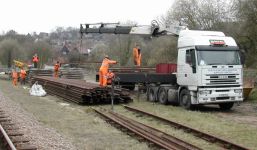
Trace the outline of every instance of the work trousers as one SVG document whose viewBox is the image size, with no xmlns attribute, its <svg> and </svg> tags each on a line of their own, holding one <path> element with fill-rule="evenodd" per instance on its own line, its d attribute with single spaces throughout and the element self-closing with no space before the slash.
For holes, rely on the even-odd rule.
<svg viewBox="0 0 257 150">
<path fill-rule="evenodd" d="M 137 66 L 141 66 L 141 58 L 134 58 L 134 65 Z"/>
<path fill-rule="evenodd" d="M 13 78 L 12 82 L 14 86 L 17 86 L 17 83 L 18 79 L 17 78 Z"/>
<path fill-rule="evenodd" d="M 25 78 L 20 78 L 20 83 L 21 85 L 25 85 Z"/>
<path fill-rule="evenodd" d="M 37 68 L 37 62 L 34 62 L 34 68 Z"/>
<path fill-rule="evenodd" d="M 106 87 L 107 85 L 107 75 L 108 71 L 104 69 L 100 69 L 99 72 L 99 85 L 102 87 Z"/>
<path fill-rule="evenodd" d="M 59 73 L 58 72 L 60 71 L 54 71 L 54 77 L 58 78 L 59 77 Z"/>
</svg>

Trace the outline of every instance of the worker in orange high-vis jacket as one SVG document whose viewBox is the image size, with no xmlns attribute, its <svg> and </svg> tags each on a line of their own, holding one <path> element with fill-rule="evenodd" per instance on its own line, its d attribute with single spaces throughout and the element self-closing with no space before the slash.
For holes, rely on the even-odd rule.
<svg viewBox="0 0 257 150">
<path fill-rule="evenodd" d="M 137 66 L 141 66 L 141 50 L 138 44 L 137 43 L 133 49 L 133 55 L 134 65 Z"/>
<path fill-rule="evenodd" d="M 21 85 L 25 85 L 26 73 L 25 69 L 22 68 L 20 71 L 20 81 Z"/>
<path fill-rule="evenodd" d="M 111 64 L 117 64 L 117 61 L 111 60 L 109 59 L 108 55 L 106 55 L 102 62 L 102 64 L 99 70 L 99 83 L 101 87 L 106 87 L 107 85 L 108 76 L 109 66 Z"/>
<path fill-rule="evenodd" d="M 13 69 L 12 72 L 12 82 L 14 86 L 17 86 L 18 76 L 18 72 L 17 74 L 16 70 Z"/>
<path fill-rule="evenodd" d="M 54 66 L 54 77 L 58 78 L 59 76 L 59 72 L 60 64 L 58 60 L 57 62 Z"/>
<path fill-rule="evenodd" d="M 32 59 L 34 66 L 34 68 L 37 68 L 37 65 L 39 61 L 39 56 L 38 58 L 37 54 L 35 54 Z"/>
</svg>

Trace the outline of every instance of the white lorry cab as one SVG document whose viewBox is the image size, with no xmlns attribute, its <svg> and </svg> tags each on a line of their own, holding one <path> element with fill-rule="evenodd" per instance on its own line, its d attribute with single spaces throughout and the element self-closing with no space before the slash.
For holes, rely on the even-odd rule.
<svg viewBox="0 0 257 150">
<path fill-rule="evenodd" d="M 177 74 L 177 83 L 179 87 L 178 91 L 179 103 L 186 108 L 190 108 L 196 104 L 219 104 L 220 108 L 226 110 L 231 108 L 235 102 L 243 101 L 243 71 L 240 59 L 239 49 L 235 41 L 232 37 L 227 37 L 224 33 L 220 32 L 210 31 L 204 31 L 184 30 L 180 32 L 178 42 Z"/>
</svg>

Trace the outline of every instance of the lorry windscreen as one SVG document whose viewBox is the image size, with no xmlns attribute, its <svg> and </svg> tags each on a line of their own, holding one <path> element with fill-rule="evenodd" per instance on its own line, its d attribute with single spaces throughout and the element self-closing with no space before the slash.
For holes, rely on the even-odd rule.
<svg viewBox="0 0 257 150">
<path fill-rule="evenodd" d="M 213 50 L 201 50 L 197 52 L 198 65 L 239 65 L 241 64 L 240 60 L 239 51 L 231 51 Z"/>
</svg>

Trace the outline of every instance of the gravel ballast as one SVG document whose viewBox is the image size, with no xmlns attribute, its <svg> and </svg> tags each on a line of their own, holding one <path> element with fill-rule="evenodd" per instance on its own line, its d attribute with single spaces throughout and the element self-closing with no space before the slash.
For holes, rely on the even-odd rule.
<svg viewBox="0 0 257 150">
<path fill-rule="evenodd" d="M 30 139 L 30 143 L 34 145 L 39 149 L 44 150 L 48 150 L 52 149 L 57 150 L 75 150 L 76 148 L 65 138 L 56 132 L 54 129 L 43 126 L 42 123 L 38 122 L 36 118 L 31 114 L 30 114 L 20 107 L 20 105 L 14 102 L 7 97 L 3 96 L 3 94 L 0 90 L 0 107 L 10 118 L 20 129 L 21 132 L 25 134 L 23 135 L 29 139 Z"/>
</svg>

